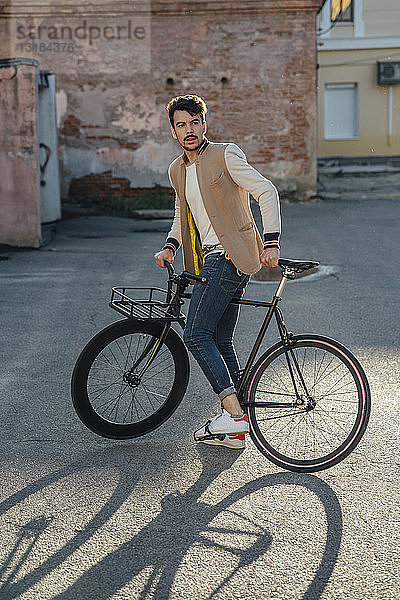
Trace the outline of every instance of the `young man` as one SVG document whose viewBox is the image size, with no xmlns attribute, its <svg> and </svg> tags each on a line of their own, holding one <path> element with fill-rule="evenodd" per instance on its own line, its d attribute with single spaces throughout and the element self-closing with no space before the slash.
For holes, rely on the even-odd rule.
<svg viewBox="0 0 400 600">
<path fill-rule="evenodd" d="M 249 431 L 248 418 L 243 413 L 236 394 L 239 366 L 233 343 L 233 335 L 238 316 L 239 306 L 230 303 L 233 298 L 241 298 L 251 275 L 259 270 L 260 264 L 272 267 L 278 266 L 279 253 L 280 215 L 278 194 L 275 187 L 248 163 L 242 150 L 234 143 L 212 143 L 205 136 L 207 106 L 200 97 L 193 95 L 175 97 L 167 104 L 172 134 L 184 151 L 169 167 L 169 179 L 175 191 L 175 217 L 163 249 L 154 256 L 159 267 L 164 267 L 164 261 L 173 262 L 176 251 L 182 245 L 185 270 L 206 277 L 206 283 L 195 282 L 184 332 L 184 341 L 203 371 L 222 403 L 222 412 L 195 432 L 195 440 L 211 444 L 240 449 L 245 447 L 245 434 Z M 249 193 L 259 202 L 263 222 L 264 238 L 262 242 L 250 210 Z"/>
</svg>

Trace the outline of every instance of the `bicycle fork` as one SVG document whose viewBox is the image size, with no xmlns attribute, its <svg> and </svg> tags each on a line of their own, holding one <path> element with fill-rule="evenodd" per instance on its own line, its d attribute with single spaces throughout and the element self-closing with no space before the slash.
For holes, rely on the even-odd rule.
<svg viewBox="0 0 400 600">
<path fill-rule="evenodd" d="M 159 338 L 151 337 L 140 355 L 128 371 L 124 374 L 123 378 L 125 382 L 131 385 L 137 385 L 140 383 L 141 379 L 156 357 L 168 334 L 171 324 L 170 322 L 166 322 Z M 149 353 L 151 353 L 146 363 L 139 374 L 135 372 L 137 367 L 141 362 Z"/>
<path fill-rule="evenodd" d="M 141 381 L 141 379 L 156 357 L 166 338 L 171 327 L 171 321 L 164 321 L 164 326 L 159 338 L 152 337 L 148 342 L 139 357 L 128 371 L 124 374 L 123 378 L 125 382 L 132 386 L 138 386 Z M 184 318 L 179 314 L 180 310 L 180 297 L 184 292 L 189 282 L 184 281 L 179 284 L 179 287 L 173 299 L 171 300 L 171 287 L 172 281 L 170 280 L 168 288 L 168 301 L 171 301 L 170 307 L 167 312 L 167 314 L 178 316 L 177 320 L 183 329 L 184 325 Z M 143 359 L 147 356 L 149 352 L 152 352 L 146 363 L 139 374 L 135 373 L 136 369 Z"/>
</svg>

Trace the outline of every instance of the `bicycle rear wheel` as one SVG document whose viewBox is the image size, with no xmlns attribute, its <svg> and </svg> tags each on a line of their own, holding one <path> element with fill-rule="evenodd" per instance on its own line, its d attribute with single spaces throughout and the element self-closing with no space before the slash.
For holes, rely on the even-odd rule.
<svg viewBox="0 0 400 600">
<path fill-rule="evenodd" d="M 356 447 L 365 431 L 370 413 L 370 392 L 368 382 L 362 367 L 349 350 L 337 342 L 325 337 L 313 335 L 294 336 L 288 355 L 295 384 L 294 385 L 282 343 L 277 344 L 266 352 L 259 360 L 252 371 L 246 400 L 250 402 L 248 410 L 251 427 L 251 436 L 257 448 L 272 462 L 285 469 L 301 472 L 314 472 L 329 468 L 341 461 Z"/>
<path fill-rule="evenodd" d="M 163 329 L 163 323 L 126 319 L 112 324 L 101 331 L 88 343 L 79 356 L 72 375 L 71 392 L 74 407 L 79 417 L 85 425 L 95 433 L 108 438 L 125 439 L 143 435 L 157 428 L 171 416 L 181 401 L 186 390 L 189 376 L 189 360 L 187 351 L 180 336 L 171 327 L 165 340 L 151 364 L 141 377 L 141 372 L 150 357 L 156 342 L 160 337 Z"/>
</svg>

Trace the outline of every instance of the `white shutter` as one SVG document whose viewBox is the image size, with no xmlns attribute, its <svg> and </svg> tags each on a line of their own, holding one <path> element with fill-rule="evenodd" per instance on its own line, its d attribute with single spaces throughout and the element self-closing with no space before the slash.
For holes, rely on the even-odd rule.
<svg viewBox="0 0 400 600">
<path fill-rule="evenodd" d="M 328 140 L 333 140 L 358 139 L 358 87 L 357 83 L 330 83 L 325 85 L 324 104 L 324 137 Z"/>
</svg>

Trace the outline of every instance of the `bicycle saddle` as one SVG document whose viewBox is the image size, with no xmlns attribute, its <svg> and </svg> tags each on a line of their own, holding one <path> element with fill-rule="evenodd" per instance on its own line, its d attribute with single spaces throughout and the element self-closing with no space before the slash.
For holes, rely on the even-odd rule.
<svg viewBox="0 0 400 600">
<path fill-rule="evenodd" d="M 289 259 L 278 259 L 278 265 L 283 268 L 289 268 L 293 269 L 296 273 L 300 273 L 307 270 L 315 268 L 320 264 L 316 261 L 304 261 Z"/>
</svg>

